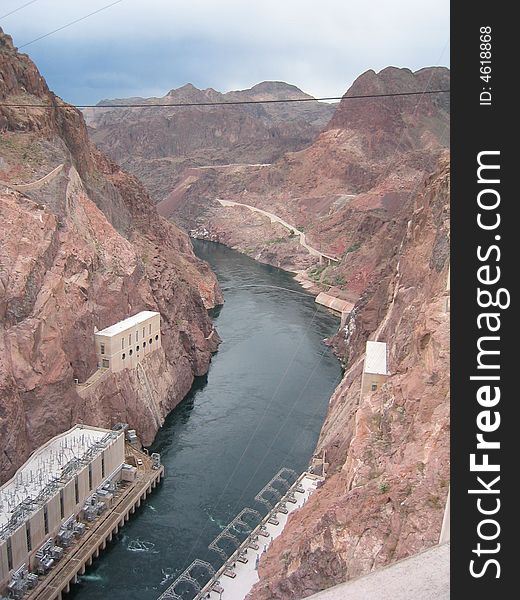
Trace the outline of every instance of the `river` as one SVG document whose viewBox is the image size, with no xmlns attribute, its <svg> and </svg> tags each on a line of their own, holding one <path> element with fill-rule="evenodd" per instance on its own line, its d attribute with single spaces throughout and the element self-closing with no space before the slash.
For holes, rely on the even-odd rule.
<svg viewBox="0 0 520 600">
<path fill-rule="evenodd" d="M 150 450 L 160 452 L 166 472 L 165 479 L 80 580 L 68 597 L 77 600 L 154 600 L 193 559 L 200 558 L 220 567 L 222 559 L 207 548 L 208 544 L 241 509 L 248 505 L 265 514 L 265 509 L 254 501 L 254 496 L 282 466 L 299 472 L 306 469 L 318 438 L 330 397 L 341 376 L 340 364 L 322 341 L 337 330 L 339 320 L 314 302 L 286 272 L 256 262 L 248 257 L 211 242 L 194 241 L 197 255 L 210 263 L 217 275 L 225 297 L 224 306 L 214 311 L 214 322 L 223 341 L 213 359 L 207 376 L 197 379 L 190 393 L 170 414 Z"/>
</svg>

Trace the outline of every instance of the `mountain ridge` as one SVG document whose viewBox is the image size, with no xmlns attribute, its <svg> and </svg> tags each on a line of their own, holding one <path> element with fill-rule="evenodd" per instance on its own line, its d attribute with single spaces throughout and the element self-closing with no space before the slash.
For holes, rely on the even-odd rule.
<svg viewBox="0 0 520 600">
<path fill-rule="evenodd" d="M 271 165 L 260 168 L 206 171 L 186 169 L 176 187 L 157 205 L 161 214 L 173 218 L 186 229 L 245 251 L 256 259 L 293 271 L 311 268 L 316 261 L 304 251 L 290 233 L 246 209 L 222 207 L 217 199 L 224 199 L 271 212 L 304 231 L 309 244 L 332 256 L 342 256 L 343 260 L 337 267 L 324 270 L 318 283 L 331 284 L 345 280 L 349 281 L 346 292 L 354 301 L 367 283 L 376 263 L 375 256 L 369 259 L 370 247 L 363 247 L 377 227 L 387 227 L 398 209 L 437 166 L 438 161 L 447 150 L 449 127 L 449 94 L 360 99 L 349 96 L 375 92 L 386 93 L 422 90 L 427 83 L 443 89 L 449 89 L 449 70 L 441 67 L 426 68 L 418 71 L 389 67 L 378 73 L 368 71 L 357 78 L 339 103 L 331 119 L 312 143 L 300 150 L 287 152 Z"/>
<path fill-rule="evenodd" d="M 178 184 L 180 176 L 186 168 L 237 163 L 271 163 L 287 152 L 300 149 L 311 143 L 328 122 L 335 109 L 329 104 L 311 101 L 301 103 L 245 104 L 218 106 L 155 108 L 91 108 L 83 110 L 91 137 L 98 147 L 140 178 L 157 203 Z M 289 97 L 312 98 L 296 87 L 282 82 L 262 82 L 248 89 L 221 93 L 210 88 L 201 90 L 190 84 L 171 90 L 164 97 L 139 99 L 139 104 L 207 102 L 242 102 L 250 100 L 283 99 Z M 131 103 L 131 99 L 104 100 L 102 105 Z"/>
</svg>

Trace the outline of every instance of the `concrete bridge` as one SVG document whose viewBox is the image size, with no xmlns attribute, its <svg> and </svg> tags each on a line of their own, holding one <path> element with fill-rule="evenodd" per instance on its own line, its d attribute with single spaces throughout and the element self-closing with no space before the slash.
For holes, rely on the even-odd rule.
<svg viewBox="0 0 520 600">
<path fill-rule="evenodd" d="M 217 198 L 216 200 L 224 207 L 231 207 L 238 206 L 247 208 L 252 211 L 263 215 L 271 220 L 269 221 L 278 223 L 299 237 L 299 243 L 308 251 L 310 255 L 318 257 L 322 265 L 325 261 L 329 265 L 333 263 L 338 263 L 340 259 L 322 252 L 314 247 L 307 243 L 305 233 L 293 225 L 287 222 L 280 217 L 272 213 L 251 205 Z"/>
</svg>

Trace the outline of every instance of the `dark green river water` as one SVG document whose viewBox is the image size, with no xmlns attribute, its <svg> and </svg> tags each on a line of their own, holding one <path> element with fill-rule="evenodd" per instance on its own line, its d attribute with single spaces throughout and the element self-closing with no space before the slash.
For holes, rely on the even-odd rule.
<svg viewBox="0 0 520 600">
<path fill-rule="evenodd" d="M 225 305 L 214 313 L 215 323 L 223 342 L 213 358 L 208 375 L 196 381 L 188 397 L 168 416 L 151 449 L 160 452 L 166 471 L 165 481 L 147 500 L 81 580 L 68 597 L 77 600 L 154 600 L 194 558 L 208 559 L 217 568 L 223 560 L 206 547 L 242 507 L 249 506 L 264 513 L 266 509 L 254 502 L 254 496 L 282 466 L 286 466 L 299 472 L 306 469 L 315 446 L 331 394 L 341 377 L 340 365 L 322 340 L 337 331 L 338 319 L 316 304 L 286 272 L 258 263 L 225 247 L 208 242 L 195 242 L 196 254 L 210 263 L 224 292 Z"/>
</svg>

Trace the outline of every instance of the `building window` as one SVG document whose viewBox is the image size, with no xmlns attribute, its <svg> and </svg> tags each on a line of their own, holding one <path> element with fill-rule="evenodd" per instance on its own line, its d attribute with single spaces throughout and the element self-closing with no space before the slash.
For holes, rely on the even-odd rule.
<svg viewBox="0 0 520 600">
<path fill-rule="evenodd" d="M 7 538 L 7 553 L 8 569 L 11 570 L 13 569 L 12 547 L 12 545 L 11 538 Z"/>
<path fill-rule="evenodd" d="M 46 504 L 43 509 L 44 527 L 44 531 L 46 535 L 49 533 L 48 511 L 48 508 Z"/>
<path fill-rule="evenodd" d="M 156 335 L 155 338 L 156 341 L 158 341 L 159 337 L 159 335 Z"/>
<path fill-rule="evenodd" d="M 153 342 L 152 338 L 149 339 L 149 344 L 151 345 Z"/>
<path fill-rule="evenodd" d="M 78 504 L 79 502 L 79 484 L 78 477 L 76 476 L 74 484 L 75 486 L 75 503 Z"/>
<path fill-rule="evenodd" d="M 138 346 L 137 344 L 136 351 L 139 352 L 140 348 L 139 344 Z"/>
<path fill-rule="evenodd" d="M 132 356 L 133 352 L 132 348 L 131 350 L 130 348 L 129 355 Z"/>
<path fill-rule="evenodd" d="M 121 348 L 124 349 L 125 345 L 125 341 L 124 336 L 121 340 Z"/>
<path fill-rule="evenodd" d="M 105 354 L 105 345 L 103 344 L 100 345 L 100 350 L 101 354 Z"/>
<path fill-rule="evenodd" d="M 151 334 L 152 330 L 152 326 L 150 322 L 149 327 L 149 334 Z"/>
<path fill-rule="evenodd" d="M 105 458 L 104 451 L 101 456 L 101 466 L 102 478 L 105 478 Z"/>
<path fill-rule="evenodd" d="M 32 550 L 31 535 L 30 527 L 30 523 L 28 521 L 26 524 L 26 532 L 27 548 L 29 552 Z"/>
<path fill-rule="evenodd" d="M 145 327 L 143 327 L 142 332 L 142 336 L 144 340 L 145 334 Z"/>
<path fill-rule="evenodd" d="M 60 511 L 61 519 L 65 518 L 64 517 L 64 493 L 62 488 L 60 491 Z"/>
<path fill-rule="evenodd" d="M 146 346 L 146 341 L 144 341 L 143 344 L 143 348 L 147 347 Z"/>
<path fill-rule="evenodd" d="M 126 356 L 126 355 L 124 352 L 122 355 L 122 359 L 125 360 Z"/>
<path fill-rule="evenodd" d="M 88 472 L 89 486 L 89 490 L 92 490 L 93 484 L 92 463 L 89 464 Z"/>
<path fill-rule="evenodd" d="M 103 368 L 108 368 L 109 366 L 109 361 L 108 359 L 104 359 L 103 358 L 102 363 Z"/>
<path fill-rule="evenodd" d="M 377 384 L 373 383 L 372 385 L 371 383 L 371 391 L 376 391 L 377 389 Z"/>
<path fill-rule="evenodd" d="M 139 338 L 138 335 L 138 330 L 136 330 L 136 342 L 137 342 Z"/>
<path fill-rule="evenodd" d="M 133 344 L 132 343 L 132 336 L 133 335 L 129 334 L 129 345 Z"/>
</svg>

